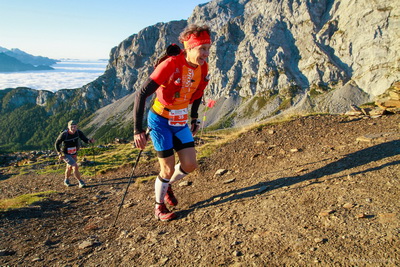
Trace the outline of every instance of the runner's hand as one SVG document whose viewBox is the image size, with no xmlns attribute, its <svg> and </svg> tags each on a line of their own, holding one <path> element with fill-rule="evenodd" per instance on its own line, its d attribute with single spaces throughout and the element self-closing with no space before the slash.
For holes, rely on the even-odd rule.
<svg viewBox="0 0 400 267">
<path fill-rule="evenodd" d="M 144 150 L 147 142 L 147 140 L 145 132 L 141 132 L 143 133 L 135 134 L 134 137 L 134 143 L 136 147 L 142 150 Z"/>
<path fill-rule="evenodd" d="M 191 122 L 191 126 L 190 130 L 191 130 L 193 136 L 195 136 L 199 129 L 200 129 L 200 125 L 201 121 L 198 119 L 192 119 Z"/>
</svg>

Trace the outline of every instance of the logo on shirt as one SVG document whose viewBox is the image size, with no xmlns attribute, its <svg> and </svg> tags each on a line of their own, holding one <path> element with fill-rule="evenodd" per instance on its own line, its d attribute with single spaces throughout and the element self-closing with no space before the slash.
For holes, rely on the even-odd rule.
<svg viewBox="0 0 400 267">
<path fill-rule="evenodd" d="M 189 68 L 187 74 L 184 78 L 183 76 L 183 86 L 188 87 L 188 89 L 191 85 L 193 79 L 192 79 L 194 76 L 194 70 L 190 69 Z"/>
</svg>

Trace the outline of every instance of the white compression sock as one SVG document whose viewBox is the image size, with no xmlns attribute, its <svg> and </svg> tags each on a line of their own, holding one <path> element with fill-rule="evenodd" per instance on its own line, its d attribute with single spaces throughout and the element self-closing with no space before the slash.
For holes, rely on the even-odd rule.
<svg viewBox="0 0 400 267">
<path fill-rule="evenodd" d="M 155 183 L 155 199 L 156 203 L 164 203 L 164 198 L 168 189 L 170 180 L 164 179 L 159 176 L 157 176 Z"/>
<path fill-rule="evenodd" d="M 174 168 L 175 170 L 169 182 L 171 184 L 176 182 L 180 180 L 185 177 L 185 176 L 189 174 L 187 173 L 181 168 L 181 164 L 180 163 L 176 164 Z"/>
</svg>

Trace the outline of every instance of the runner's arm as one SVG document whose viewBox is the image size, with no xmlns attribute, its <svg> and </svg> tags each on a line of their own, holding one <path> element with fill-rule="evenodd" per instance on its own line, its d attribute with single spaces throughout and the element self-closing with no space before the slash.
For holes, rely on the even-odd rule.
<svg viewBox="0 0 400 267">
<path fill-rule="evenodd" d="M 198 110 L 201 103 L 202 98 L 200 98 L 196 99 L 192 104 L 191 109 L 191 115 L 190 115 L 192 119 L 197 119 L 198 117 Z"/>
<path fill-rule="evenodd" d="M 143 120 L 144 110 L 146 102 L 147 97 L 151 95 L 156 91 L 159 86 L 156 82 L 149 78 L 148 79 L 142 87 L 142 88 L 135 93 L 134 98 L 133 118 L 134 122 L 134 134 L 138 134 L 144 132 L 143 127 Z"/>
<path fill-rule="evenodd" d="M 78 129 L 77 132 L 78 130 L 78 135 L 80 139 L 84 141 L 84 142 L 88 144 L 90 140 L 90 139 L 85 136 L 83 132 Z"/>
<path fill-rule="evenodd" d="M 146 101 L 146 98 L 154 93 L 158 89 L 160 85 L 164 84 L 171 76 L 175 72 L 176 66 L 173 56 L 165 60 L 158 65 L 150 76 L 144 84 L 141 89 L 136 92 L 134 98 L 133 118 L 134 120 L 134 134 L 138 134 L 144 132 L 143 127 L 143 118 Z"/>
<path fill-rule="evenodd" d="M 55 145 L 55 149 L 59 155 L 60 154 L 64 152 L 61 151 L 61 147 L 60 147 L 62 143 L 64 140 L 63 135 L 64 137 L 64 132 L 62 132 L 58 137 L 56 140 Z"/>
</svg>

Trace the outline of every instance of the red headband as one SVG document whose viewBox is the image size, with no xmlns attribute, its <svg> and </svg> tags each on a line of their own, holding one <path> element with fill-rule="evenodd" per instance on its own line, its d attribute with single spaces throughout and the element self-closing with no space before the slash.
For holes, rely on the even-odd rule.
<svg viewBox="0 0 400 267">
<path fill-rule="evenodd" d="M 197 46 L 205 44 L 211 44 L 211 40 L 210 36 L 207 31 L 203 31 L 201 32 L 200 32 L 199 36 L 197 36 L 194 34 L 190 34 L 188 39 L 186 40 L 188 41 L 184 41 L 184 45 L 185 49 L 190 49 Z"/>
</svg>

